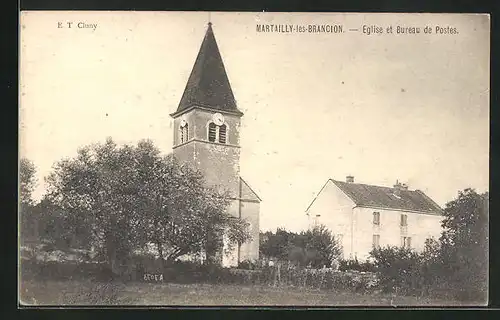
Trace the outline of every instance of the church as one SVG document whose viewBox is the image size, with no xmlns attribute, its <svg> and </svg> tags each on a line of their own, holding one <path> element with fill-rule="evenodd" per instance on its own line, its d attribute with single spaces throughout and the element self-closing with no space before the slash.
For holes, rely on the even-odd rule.
<svg viewBox="0 0 500 320">
<path fill-rule="evenodd" d="M 176 111 L 170 115 L 173 119 L 173 155 L 182 162 L 189 163 L 203 173 L 208 184 L 230 192 L 230 205 L 228 209 L 233 216 L 246 220 L 249 224 L 252 240 L 237 246 L 229 255 L 223 254 L 221 262 L 223 266 L 237 266 L 239 262 L 247 260 L 257 260 L 259 256 L 259 219 L 261 199 L 252 189 L 246 180 L 240 176 L 240 126 L 243 113 L 238 109 L 217 44 L 210 21 L 208 27 L 181 99 Z"/>
</svg>

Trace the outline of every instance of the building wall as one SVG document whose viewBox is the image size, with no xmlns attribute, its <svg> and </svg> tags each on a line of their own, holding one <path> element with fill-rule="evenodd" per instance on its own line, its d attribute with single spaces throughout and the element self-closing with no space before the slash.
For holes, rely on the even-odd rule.
<svg viewBox="0 0 500 320">
<path fill-rule="evenodd" d="M 368 258 L 369 254 L 373 247 L 373 235 L 380 235 L 379 245 L 382 247 L 389 246 L 400 246 L 402 243 L 402 236 L 411 237 L 411 247 L 418 251 L 423 250 L 426 239 L 430 237 L 439 238 L 441 231 L 441 216 L 430 215 L 421 213 L 392 210 L 386 210 L 370 208 L 364 208 L 356 207 L 354 210 L 354 241 L 353 256 L 357 256 L 358 260 L 364 260 Z M 373 212 L 380 212 L 380 225 L 378 226 L 373 224 Z M 402 214 L 407 214 L 407 228 L 401 228 L 400 223 Z"/>
<path fill-rule="evenodd" d="M 329 180 L 318 195 L 307 211 L 310 226 L 312 226 L 316 223 L 325 225 L 334 235 L 339 242 L 345 258 L 349 258 L 349 254 L 351 251 L 352 240 L 351 233 L 351 221 L 353 212 L 354 202 L 341 191 L 334 183 Z M 317 219 L 316 215 L 321 215 Z"/>
<path fill-rule="evenodd" d="M 426 239 L 430 237 L 439 238 L 441 231 L 441 224 L 442 216 L 431 215 L 412 212 L 355 207 L 355 203 L 332 182 L 328 181 L 307 211 L 310 226 L 316 224 L 323 224 L 335 235 L 337 239 L 341 239 L 341 247 L 344 258 L 357 258 L 362 261 L 368 257 L 373 245 L 373 234 L 380 235 L 379 243 L 381 247 L 389 245 L 401 246 L 402 236 L 411 237 L 411 247 L 417 250 L 423 250 Z M 405 234 L 400 226 L 401 213 L 407 214 L 407 226 Z M 380 226 L 373 225 L 373 212 L 380 212 Z M 316 220 L 315 215 L 321 215 Z"/>
<path fill-rule="evenodd" d="M 240 201 L 241 211 L 241 217 L 246 220 L 249 224 L 249 230 L 252 240 L 241 245 L 240 250 L 240 261 L 249 260 L 257 260 L 259 257 L 259 231 L 260 233 L 259 223 L 260 203 L 258 202 Z"/>
</svg>

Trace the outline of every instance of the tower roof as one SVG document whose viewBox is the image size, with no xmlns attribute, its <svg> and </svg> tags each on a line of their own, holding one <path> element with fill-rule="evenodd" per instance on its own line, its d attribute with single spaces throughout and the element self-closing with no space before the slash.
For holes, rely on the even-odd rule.
<svg viewBox="0 0 500 320">
<path fill-rule="evenodd" d="M 212 25 L 209 21 L 207 30 L 186 86 L 178 107 L 174 114 L 178 114 L 194 106 L 198 106 L 215 110 L 224 111 L 243 115 L 237 108 L 235 100 L 225 69 L 216 41 L 212 27 Z"/>
</svg>

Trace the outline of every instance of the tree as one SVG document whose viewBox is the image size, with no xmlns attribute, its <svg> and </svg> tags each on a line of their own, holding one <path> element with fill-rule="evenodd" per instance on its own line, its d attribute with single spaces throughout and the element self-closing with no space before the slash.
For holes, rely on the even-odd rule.
<svg viewBox="0 0 500 320">
<path fill-rule="evenodd" d="M 299 234 L 293 241 L 293 245 L 297 248 L 301 248 L 303 253 L 302 264 L 310 265 L 315 268 L 320 268 L 324 266 L 330 267 L 333 261 L 339 258 L 341 254 L 341 251 L 332 233 L 323 225 L 318 225 L 313 228 Z M 297 252 L 297 249 L 295 249 L 291 252 Z M 296 257 L 300 256 L 296 253 L 295 253 Z"/>
<path fill-rule="evenodd" d="M 486 295 L 488 264 L 488 210 L 489 194 L 487 193 L 481 195 L 469 188 L 459 192 L 458 198 L 447 203 L 444 212 L 444 218 L 442 225 L 444 230 L 440 239 L 441 247 L 441 260 L 449 281 L 455 284 L 457 289 L 460 289 L 462 298 L 469 299 L 484 299 Z"/>
<path fill-rule="evenodd" d="M 283 228 L 277 228 L 275 233 L 269 231 L 261 234 L 260 239 L 260 244 L 259 248 L 262 255 L 267 257 L 274 258 L 280 260 L 287 260 L 289 256 L 289 249 L 292 239 L 297 235 L 293 233 L 288 231 Z"/>
<path fill-rule="evenodd" d="M 181 164 L 171 155 L 163 156 L 151 141 L 141 141 L 135 146 L 126 145 L 119 147 L 110 138 L 103 144 L 96 144 L 79 149 L 76 158 L 60 161 L 47 180 L 49 187 L 48 196 L 51 202 L 63 210 L 66 223 L 74 231 L 78 227 L 87 231 L 80 230 L 80 234 L 90 234 L 88 245 L 100 249 L 114 272 L 119 264 L 124 264 L 134 250 L 147 247 L 151 244 L 155 245 L 159 257 L 163 260 L 173 260 L 181 255 L 205 251 L 213 239 L 220 239 L 222 233 L 227 235 L 229 243 L 244 242 L 249 239 L 246 222 L 229 215 L 226 210 L 228 204 L 225 195 L 205 186 L 203 176 L 188 166 Z"/>
<path fill-rule="evenodd" d="M 72 248 L 80 248 L 87 249 L 92 246 L 91 231 L 86 225 L 84 216 L 72 215 L 66 215 L 64 210 L 52 202 L 49 197 L 44 197 L 33 209 L 38 220 L 38 231 L 40 236 L 40 240 L 51 243 L 56 248 L 63 251 Z M 75 219 L 80 219 L 76 221 Z"/>
<path fill-rule="evenodd" d="M 456 298 L 463 300 L 485 301 L 487 284 L 488 260 L 488 205 L 489 197 L 488 193 L 480 195 L 472 189 L 467 189 L 459 191 L 458 198 L 447 203 L 443 214 L 444 218 L 442 222 L 443 231 L 439 241 L 427 238 L 423 252 L 417 253 L 412 250 L 394 247 L 372 250 L 371 255 L 374 259 L 375 265 L 381 276 L 382 285 L 387 289 L 392 289 L 397 286 L 405 289 L 407 293 L 426 292 L 445 289 L 445 293 L 452 294 Z"/>
<path fill-rule="evenodd" d="M 330 267 L 333 261 L 340 256 L 340 249 L 337 244 L 334 237 L 328 229 L 324 226 L 320 225 L 304 232 L 298 233 L 289 232 L 282 228 L 278 228 L 275 233 L 269 232 L 262 234 L 261 239 L 260 251 L 265 256 L 275 258 L 279 260 L 284 260 L 291 261 L 302 266 L 310 265 L 316 268 L 326 266 Z"/>
<path fill-rule="evenodd" d="M 37 219 L 33 212 L 34 202 L 32 195 L 36 186 L 36 169 L 33 163 L 29 160 L 25 158 L 21 158 L 19 166 L 19 213 L 21 229 L 21 241 L 27 240 L 33 237 L 37 238 Z"/>
<path fill-rule="evenodd" d="M 19 176 L 19 182 L 20 186 L 19 191 L 19 197 L 21 205 L 33 205 L 32 194 L 36 186 L 36 179 L 35 175 L 36 173 L 36 169 L 33 163 L 29 160 L 25 158 L 20 159 Z"/>
</svg>

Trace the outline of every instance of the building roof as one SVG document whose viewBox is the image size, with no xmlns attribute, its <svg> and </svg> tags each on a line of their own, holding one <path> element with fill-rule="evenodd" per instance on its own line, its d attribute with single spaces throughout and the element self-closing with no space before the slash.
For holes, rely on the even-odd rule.
<svg viewBox="0 0 500 320">
<path fill-rule="evenodd" d="M 176 112 L 174 114 L 179 114 L 195 106 L 198 106 L 242 115 L 242 112 L 237 109 L 236 103 L 215 38 L 211 24 L 209 22 L 207 30 L 183 94 Z"/>
<path fill-rule="evenodd" d="M 259 202 L 263 201 L 260 198 L 257 194 L 244 179 L 240 177 L 240 198 L 244 198 L 247 200 L 253 200 Z"/>
<path fill-rule="evenodd" d="M 399 189 L 388 187 L 346 182 L 329 179 L 338 187 L 358 206 L 407 211 L 415 211 L 423 213 L 441 215 L 442 210 L 438 204 L 420 190 L 413 190 Z"/>
</svg>

